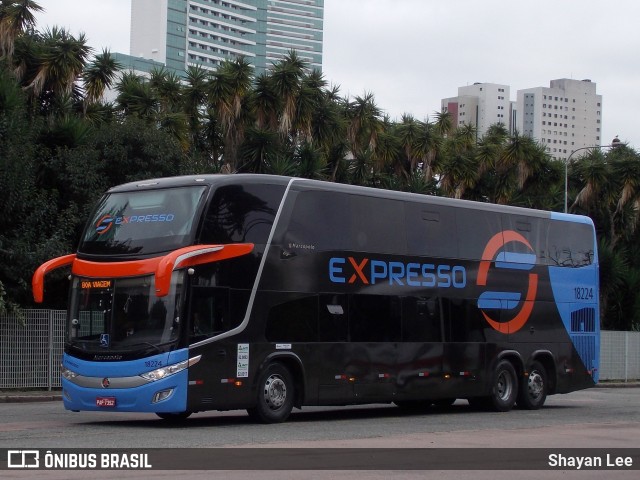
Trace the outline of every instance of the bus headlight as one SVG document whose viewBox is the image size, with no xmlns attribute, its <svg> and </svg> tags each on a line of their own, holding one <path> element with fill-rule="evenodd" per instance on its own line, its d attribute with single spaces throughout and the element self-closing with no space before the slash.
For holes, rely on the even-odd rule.
<svg viewBox="0 0 640 480">
<path fill-rule="evenodd" d="M 78 374 L 75 372 L 66 368 L 62 363 L 60 366 L 61 376 L 68 380 L 75 378 Z"/>
<path fill-rule="evenodd" d="M 200 360 L 201 356 L 197 356 L 188 360 L 183 361 L 173 365 L 162 367 L 152 371 L 141 374 L 140 376 L 145 379 L 149 381 L 157 381 L 180 372 L 181 371 L 196 363 Z"/>
</svg>

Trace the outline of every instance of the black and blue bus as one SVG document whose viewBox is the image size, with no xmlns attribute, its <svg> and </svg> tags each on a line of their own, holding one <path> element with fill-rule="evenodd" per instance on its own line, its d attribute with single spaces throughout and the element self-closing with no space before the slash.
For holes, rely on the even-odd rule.
<svg viewBox="0 0 640 480">
<path fill-rule="evenodd" d="M 50 260 L 37 270 L 33 280 L 34 298 L 42 302 L 46 272 L 70 265 L 70 295 L 61 382 L 66 410 L 152 412 L 165 419 L 182 419 L 197 411 L 242 409 L 262 422 L 284 422 L 294 407 L 389 402 L 404 407 L 450 404 L 457 399 L 467 399 L 471 405 L 500 411 L 540 408 L 548 395 L 565 393 L 593 386 L 598 381 L 599 345 L 598 257 L 593 223 L 587 217 L 302 179 L 253 174 L 178 176 L 131 183 L 111 188 L 98 203 L 87 224 L 76 253 Z"/>
</svg>

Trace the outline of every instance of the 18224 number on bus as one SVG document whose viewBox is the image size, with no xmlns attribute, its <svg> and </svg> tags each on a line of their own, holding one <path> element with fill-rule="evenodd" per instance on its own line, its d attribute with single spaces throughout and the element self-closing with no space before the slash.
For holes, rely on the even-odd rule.
<svg viewBox="0 0 640 480">
<path fill-rule="evenodd" d="M 575 299 L 578 300 L 593 300 L 594 298 L 594 293 L 593 288 L 581 287 L 578 287 L 574 288 L 575 295 Z"/>
</svg>

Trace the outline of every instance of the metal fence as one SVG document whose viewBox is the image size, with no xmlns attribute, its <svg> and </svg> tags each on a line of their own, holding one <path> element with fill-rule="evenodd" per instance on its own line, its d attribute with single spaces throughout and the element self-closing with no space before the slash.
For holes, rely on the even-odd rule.
<svg viewBox="0 0 640 480">
<path fill-rule="evenodd" d="M 11 314 L 0 315 L 0 389 L 43 388 L 53 388 L 60 387 L 59 367 L 63 349 L 66 312 L 59 310 L 34 309 L 21 311 L 19 315 Z"/>
<path fill-rule="evenodd" d="M 66 312 L 59 310 L 23 310 L 20 315 L 0 315 L 0 389 L 53 388 L 60 388 L 59 367 L 63 349 Z M 601 339 L 601 353 L 600 380 L 620 380 L 627 381 L 640 379 L 640 332 L 603 331 Z"/>
<path fill-rule="evenodd" d="M 620 331 L 603 331 L 601 337 L 600 380 L 640 380 L 640 332 Z"/>
</svg>

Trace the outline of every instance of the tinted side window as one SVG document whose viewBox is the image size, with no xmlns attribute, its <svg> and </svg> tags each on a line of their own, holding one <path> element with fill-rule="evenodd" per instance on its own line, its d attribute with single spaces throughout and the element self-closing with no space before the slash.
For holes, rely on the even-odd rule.
<svg viewBox="0 0 640 480">
<path fill-rule="evenodd" d="M 288 301 L 275 306 L 270 309 L 267 322 L 266 335 L 267 340 L 273 342 L 313 342 L 317 341 L 318 333 L 318 324 L 317 320 L 318 306 L 318 296 L 312 296 Z"/>
<path fill-rule="evenodd" d="M 314 251 L 347 250 L 350 227 L 349 222 L 349 196 L 341 193 L 319 191 L 305 191 L 297 193 L 295 202 L 290 219 L 283 237 L 283 248 L 295 249 L 304 251 L 312 246 Z"/>
<path fill-rule="evenodd" d="M 348 340 L 348 314 L 347 297 L 344 295 L 319 295 L 319 309 L 318 313 L 319 325 L 319 340 L 327 342 L 344 342 Z"/>
<path fill-rule="evenodd" d="M 407 203 L 405 207 L 406 213 L 407 245 L 409 255 L 446 258 L 457 258 L 457 243 L 453 240 L 456 234 L 455 208 L 436 205 Z"/>
<path fill-rule="evenodd" d="M 205 243 L 252 243 L 262 245 L 266 244 L 284 192 L 284 186 L 264 184 L 266 185 L 232 185 L 219 187 L 215 192 L 205 219 L 201 241 Z"/>
<path fill-rule="evenodd" d="M 481 210 L 471 209 L 456 209 L 456 221 L 457 239 L 459 254 L 459 258 L 464 259 L 477 260 L 481 258 L 485 247 L 487 243 L 494 235 L 502 231 L 501 216 L 499 213 Z"/>
<path fill-rule="evenodd" d="M 480 312 L 473 301 L 462 299 L 452 299 L 442 298 L 442 308 L 445 331 L 445 342 L 485 342 L 484 330 L 486 323 L 483 319 Z"/>
<path fill-rule="evenodd" d="M 376 295 L 354 295 L 350 298 L 349 307 L 349 319 L 350 341 L 355 342 L 376 342 L 399 341 L 400 337 L 401 313 L 399 298 L 395 297 Z"/>
<path fill-rule="evenodd" d="M 547 239 L 547 245 L 548 255 L 547 259 L 548 265 L 568 267 L 579 267 L 592 264 L 594 259 L 594 237 L 592 226 L 585 224 L 550 220 Z"/>
<path fill-rule="evenodd" d="M 233 328 L 240 323 L 231 318 L 229 307 L 229 296 L 230 292 L 228 288 L 218 288 L 194 287 L 192 291 L 192 302 L 190 327 L 189 331 L 191 342 L 196 342 L 212 336 L 220 334 Z"/>
<path fill-rule="evenodd" d="M 527 217 L 519 215 L 511 215 L 503 214 L 502 217 L 503 230 L 513 231 L 521 236 L 530 244 L 532 249 L 529 249 L 526 245 L 519 241 L 507 241 L 502 249 L 506 253 L 513 253 L 518 255 L 510 256 L 509 261 L 517 263 L 533 263 L 531 255 L 535 253 L 535 264 L 546 264 L 548 255 L 546 242 L 548 223 L 546 219 L 533 217 Z"/>
<path fill-rule="evenodd" d="M 400 255 L 406 253 L 406 240 L 404 210 L 404 202 L 365 196 L 352 196 L 351 198 L 351 207 L 352 247 L 355 251 L 390 253 Z"/>
<path fill-rule="evenodd" d="M 403 299 L 402 340 L 406 342 L 438 342 L 442 341 L 441 311 L 441 299 L 436 296 L 431 297 L 408 297 Z"/>
</svg>

